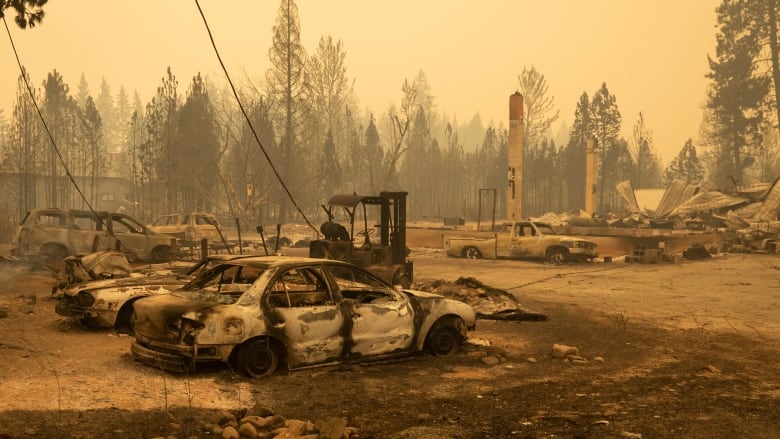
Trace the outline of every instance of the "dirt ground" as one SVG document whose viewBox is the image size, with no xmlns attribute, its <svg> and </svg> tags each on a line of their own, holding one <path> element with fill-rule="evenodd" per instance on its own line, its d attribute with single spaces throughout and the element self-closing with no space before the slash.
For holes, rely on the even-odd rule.
<svg viewBox="0 0 780 439">
<path fill-rule="evenodd" d="M 223 366 L 207 367 L 187 376 L 164 373 L 133 361 L 128 351 L 132 338 L 109 331 L 92 331 L 56 314 L 50 296 L 52 273 L 23 264 L 0 262 L 0 306 L 9 312 L 0 321 L 0 437 L 106 438 L 215 437 L 202 424 L 217 421 L 223 411 L 266 409 L 286 418 L 320 422 L 341 417 L 364 438 L 707 438 L 780 437 L 780 293 L 780 255 L 730 254 L 704 260 L 657 264 L 589 263 L 554 266 L 532 261 L 449 259 L 436 249 L 413 249 L 416 278 L 450 280 L 466 275 L 513 293 L 526 308 L 549 315 L 548 322 L 508 322 L 480 320 L 470 338 L 491 343 L 491 347 L 470 347 L 455 357 L 439 358 L 423 355 L 391 362 L 346 365 L 293 372 L 253 381 Z M 550 357 L 555 343 L 577 347 L 584 362 L 567 362 Z"/>
</svg>

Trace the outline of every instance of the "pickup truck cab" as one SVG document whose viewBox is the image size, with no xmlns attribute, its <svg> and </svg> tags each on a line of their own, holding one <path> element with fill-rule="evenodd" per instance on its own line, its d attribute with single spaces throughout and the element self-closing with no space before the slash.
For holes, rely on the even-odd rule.
<svg viewBox="0 0 780 439">
<path fill-rule="evenodd" d="M 501 224 L 496 231 L 491 234 L 470 236 L 444 236 L 444 247 L 448 256 L 474 259 L 485 258 L 541 258 L 553 263 L 559 264 L 570 261 L 589 261 L 598 256 L 596 243 L 577 237 L 557 234 L 549 224 L 530 221 L 519 221 Z"/>
</svg>

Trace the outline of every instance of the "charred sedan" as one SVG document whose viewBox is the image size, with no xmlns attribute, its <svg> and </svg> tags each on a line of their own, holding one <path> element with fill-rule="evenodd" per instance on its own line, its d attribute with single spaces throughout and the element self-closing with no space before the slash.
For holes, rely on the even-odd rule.
<svg viewBox="0 0 780 439">
<path fill-rule="evenodd" d="M 181 273 L 169 272 L 165 274 L 149 275 L 134 273 L 131 276 L 87 281 L 71 285 L 65 288 L 55 307 L 56 314 L 76 319 L 91 328 L 113 328 L 121 332 L 133 334 L 133 302 L 147 296 L 168 293 L 179 288 L 191 279 L 224 261 L 244 257 L 231 255 L 211 255 L 206 259 L 198 262 Z"/>
<path fill-rule="evenodd" d="M 166 295 L 147 297 L 134 303 L 135 341 L 132 345 L 132 353 L 135 359 L 155 367 L 178 372 L 192 371 L 199 362 L 226 361 L 250 377 L 269 376 L 283 366 L 292 369 L 357 360 L 374 359 L 414 353 L 426 350 L 435 355 L 453 355 L 475 325 L 475 310 L 467 304 L 438 295 L 410 290 L 399 290 L 365 270 L 344 262 L 334 260 L 270 256 L 247 258 L 223 263 L 203 273 L 178 290 Z"/>
</svg>

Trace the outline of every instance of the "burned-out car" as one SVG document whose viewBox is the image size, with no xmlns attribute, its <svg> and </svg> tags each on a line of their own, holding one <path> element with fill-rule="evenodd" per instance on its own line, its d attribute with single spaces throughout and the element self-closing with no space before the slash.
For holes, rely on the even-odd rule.
<svg viewBox="0 0 780 439">
<path fill-rule="evenodd" d="M 201 212 L 194 212 L 187 214 L 169 214 L 158 217 L 152 224 L 148 225 L 149 229 L 161 234 L 172 236 L 181 240 L 182 245 L 194 245 L 205 239 L 211 242 L 221 242 L 222 238 L 219 224 L 216 217 L 212 214 Z"/>
<path fill-rule="evenodd" d="M 32 210 L 25 217 L 17 228 L 11 247 L 11 255 L 20 257 L 39 256 L 55 259 L 62 259 L 68 256 L 80 256 L 104 249 L 119 248 L 129 259 L 147 262 L 161 262 L 169 260 L 172 246 L 177 240 L 167 235 L 157 234 L 132 217 L 121 212 L 97 212 L 85 210 L 50 208 Z"/>
<path fill-rule="evenodd" d="M 239 255 L 212 255 L 206 259 L 179 270 L 159 270 L 155 273 L 147 274 L 134 272 L 125 277 L 101 279 L 76 283 L 63 288 L 61 296 L 55 306 L 56 313 L 63 316 L 73 318 L 92 328 L 113 328 L 122 332 L 133 334 L 133 302 L 144 297 L 174 291 L 199 274 L 225 261 L 244 257 Z"/>
<path fill-rule="evenodd" d="M 396 288 L 363 269 L 342 261 L 278 256 L 264 256 L 225 262 L 202 274 L 171 294 L 147 297 L 134 303 L 135 340 L 131 349 L 134 358 L 154 367 L 179 372 L 193 371 L 199 362 L 216 361 L 228 362 L 250 377 L 268 376 L 283 366 L 290 370 L 305 367 L 350 361 L 381 358 L 427 351 L 435 355 L 453 355 L 475 325 L 475 310 L 468 304 L 431 293 Z"/>
</svg>

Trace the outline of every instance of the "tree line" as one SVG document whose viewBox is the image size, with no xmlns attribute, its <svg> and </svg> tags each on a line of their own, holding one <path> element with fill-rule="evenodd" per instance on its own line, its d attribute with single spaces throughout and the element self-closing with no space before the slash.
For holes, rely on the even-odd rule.
<svg viewBox="0 0 780 439">
<path fill-rule="evenodd" d="M 7 118 L 0 113 L 1 170 L 12 178 L 3 180 L 9 199 L 2 203 L 19 217 L 32 208 L 42 206 L 83 207 L 84 203 L 61 178 L 67 171 L 92 180 L 113 174 L 127 179 L 131 212 L 145 221 L 173 211 L 220 211 L 240 219 L 244 225 L 301 221 L 302 215 L 322 219 L 321 205 L 335 193 L 375 194 L 384 190 L 408 190 L 410 218 L 474 217 L 494 209 L 503 219 L 506 207 L 508 131 L 503 124 L 484 126 L 479 115 L 462 123 L 439 110 L 424 70 L 401 82 L 397 102 L 379 114 L 361 111 L 347 67 L 347 53 L 342 42 L 324 35 L 312 51 L 301 45 L 297 4 L 292 0 L 281 0 L 268 55 L 270 66 L 261 81 L 245 80 L 237 89 L 243 108 L 239 107 L 225 83 L 195 74 L 182 91 L 172 67 L 167 68 L 152 98 L 143 104 L 136 91 L 131 99 L 123 87 L 115 95 L 104 79 L 97 98 L 92 97 L 83 74 L 75 94 L 55 69 L 31 95 L 27 91 L 28 71 L 20 75 L 12 114 Z M 665 168 L 654 146 L 652 131 L 639 112 L 628 139 L 621 136 L 623 119 L 615 97 L 604 83 L 590 95 L 584 91 L 578 100 L 571 127 L 556 136 L 550 131 L 560 116 L 543 74 L 531 66 L 517 75 L 517 89 L 524 97 L 523 213 L 530 216 L 585 208 L 585 148 L 591 138 L 598 147 L 599 174 L 597 214 L 621 213 L 624 207 L 614 185 L 629 179 L 636 188 L 658 188 L 678 178 L 694 184 L 709 179 L 720 187 L 774 179 L 778 173 L 776 84 L 780 81 L 777 65 L 776 0 L 744 1 L 724 0 L 718 10 L 717 52 L 710 60 L 710 86 L 699 140 L 688 139 Z M 53 148 L 32 103 L 38 104 L 58 149 Z M 96 202 L 100 189 L 91 184 L 85 198 Z M 479 194 L 487 188 L 497 195 L 487 202 Z"/>
</svg>

